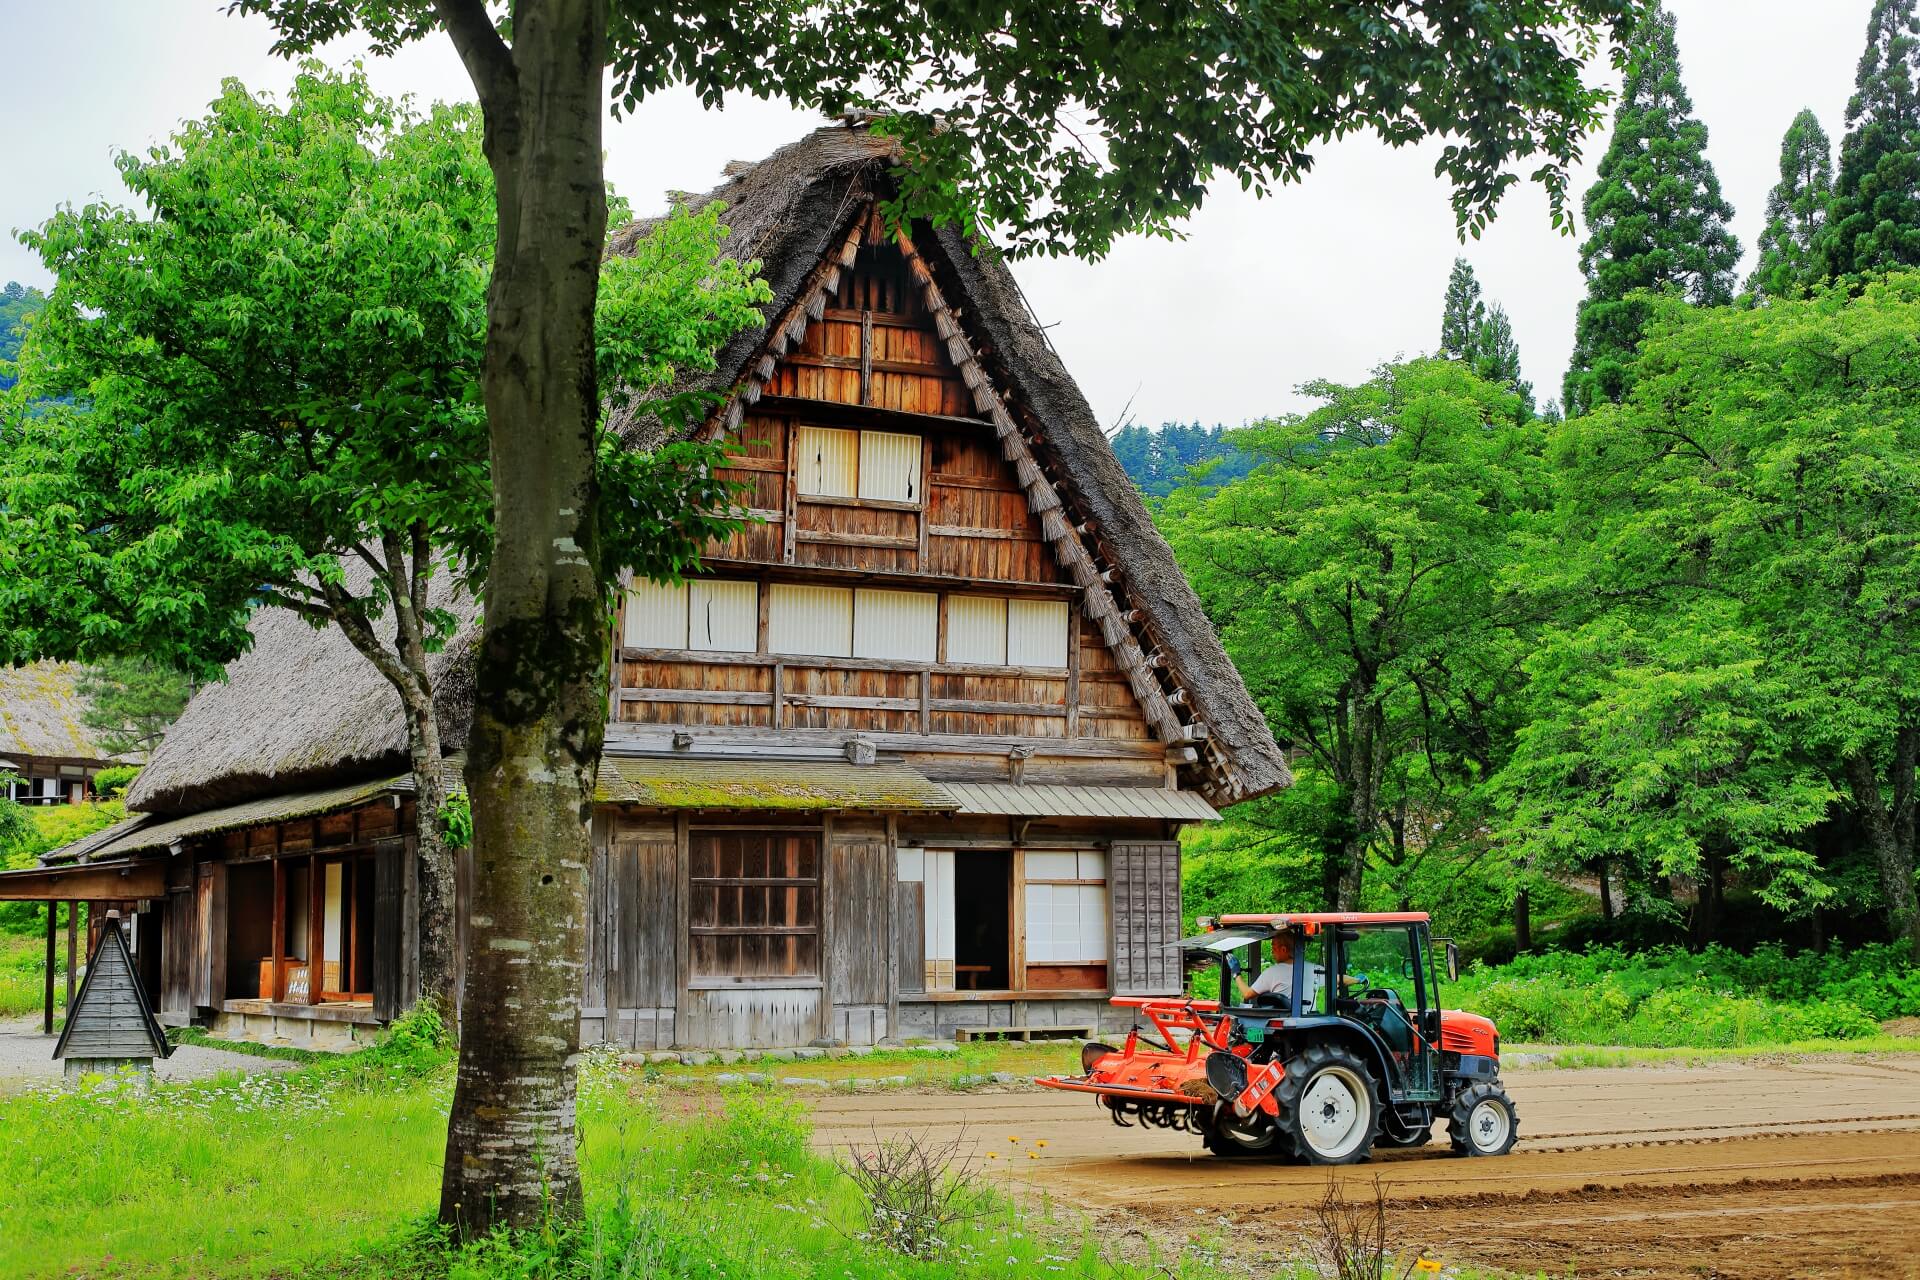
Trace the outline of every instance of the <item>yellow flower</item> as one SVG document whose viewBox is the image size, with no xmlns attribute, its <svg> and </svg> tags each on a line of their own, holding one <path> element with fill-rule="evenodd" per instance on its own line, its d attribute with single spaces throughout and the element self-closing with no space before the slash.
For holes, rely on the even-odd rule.
<svg viewBox="0 0 1920 1280">
<path fill-rule="evenodd" d="M 986 1153 L 988 1159 L 997 1159 L 999 1154 L 998 1152 L 990 1151 Z"/>
<path fill-rule="evenodd" d="M 1018 1136 L 1009 1135 L 1008 1140 L 1011 1143 L 1017 1144 L 1020 1140 Z"/>
<path fill-rule="evenodd" d="M 1439 1273 L 1443 1268 L 1439 1261 L 1422 1257 L 1415 1262 L 1415 1270 L 1424 1273 Z"/>
<path fill-rule="evenodd" d="M 1047 1146 L 1048 1144 L 1046 1140 L 1037 1140 L 1036 1145 L 1043 1148 Z"/>
<path fill-rule="evenodd" d="M 1038 1159 L 1039 1157 L 1037 1151 L 1030 1150 L 1026 1153 L 1029 1159 Z"/>
</svg>

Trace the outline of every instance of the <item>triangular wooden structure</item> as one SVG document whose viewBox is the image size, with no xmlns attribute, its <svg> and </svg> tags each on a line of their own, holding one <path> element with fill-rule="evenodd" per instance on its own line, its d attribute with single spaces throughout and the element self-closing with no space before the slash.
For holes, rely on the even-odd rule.
<svg viewBox="0 0 1920 1280">
<path fill-rule="evenodd" d="M 169 1057 L 173 1049 L 155 1016 L 134 967 L 117 912 L 109 912 L 107 922 L 53 1052 L 55 1060 L 120 1063 Z"/>
</svg>

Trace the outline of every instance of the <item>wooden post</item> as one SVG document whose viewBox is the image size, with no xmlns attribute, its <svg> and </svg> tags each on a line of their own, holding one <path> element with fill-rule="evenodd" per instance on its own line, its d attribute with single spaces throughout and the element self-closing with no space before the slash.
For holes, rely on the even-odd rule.
<svg viewBox="0 0 1920 1280">
<path fill-rule="evenodd" d="M 50 900 L 47 905 L 45 952 L 43 1033 L 49 1035 L 53 1033 L 54 1017 L 57 918 L 59 909 L 59 902 Z"/>
<path fill-rule="evenodd" d="M 268 988 L 262 995 L 272 1002 L 280 1002 L 284 1000 L 285 988 L 286 873 L 284 860 L 276 858 L 272 865 L 273 877 L 272 928 L 273 934 L 270 952 L 270 974 Z"/>
<path fill-rule="evenodd" d="M 67 968 L 66 977 L 66 1008 L 70 1015 L 75 999 L 77 973 L 77 926 L 78 904 L 70 901 L 67 905 L 66 957 Z"/>
<path fill-rule="evenodd" d="M 323 860 L 316 856 L 310 860 L 309 884 L 308 959 L 308 982 L 307 1003 L 312 1005 L 321 1003 L 324 982 L 324 905 L 325 881 Z"/>
</svg>

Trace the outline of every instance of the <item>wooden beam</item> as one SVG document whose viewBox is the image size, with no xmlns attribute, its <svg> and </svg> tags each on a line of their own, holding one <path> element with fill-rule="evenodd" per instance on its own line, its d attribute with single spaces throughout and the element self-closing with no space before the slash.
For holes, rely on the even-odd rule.
<svg viewBox="0 0 1920 1280">
<path fill-rule="evenodd" d="M 795 397 L 763 395 L 755 406 L 755 412 L 789 415 L 819 422 L 824 415 L 830 415 L 836 425 L 889 429 L 923 434 L 936 431 L 958 431 L 976 437 L 990 425 L 981 418 L 929 413 Z"/>
<path fill-rule="evenodd" d="M 65 1005 L 67 1016 L 71 1017 L 76 993 L 78 961 L 77 928 L 77 903 L 69 902 L 67 911 L 66 932 L 66 976 Z"/>
<path fill-rule="evenodd" d="M 286 871 L 285 860 L 276 858 L 272 863 L 273 883 L 272 924 L 273 936 L 270 954 L 271 965 L 268 991 L 261 993 L 264 997 L 277 1002 L 284 1001 L 285 992 Z"/>
<path fill-rule="evenodd" d="M 710 556 L 702 558 L 706 576 L 737 579 L 745 575 L 769 582 L 825 582 L 880 586 L 901 590 L 957 590 L 972 594 L 993 594 L 1070 599 L 1080 594 L 1080 588 L 1070 583 L 1049 583 L 1004 579 L 971 578 L 897 570 L 851 569 L 820 565 L 776 564 L 763 561 Z"/>
<path fill-rule="evenodd" d="M 752 726 L 686 726 L 623 722 L 606 726 L 606 744 L 617 755 L 622 748 L 650 753 L 670 751 L 673 733 L 690 732 L 695 739 L 693 755 L 751 755 L 766 751 L 818 748 L 823 757 L 840 754 L 849 738 L 859 737 L 872 742 L 881 751 L 913 754 L 1004 755 L 1012 746 L 1029 746 L 1037 757 L 1164 762 L 1165 745 L 1155 740 L 1085 737 L 1076 739 L 1019 735 L 982 735 L 898 733 L 866 730 L 789 728 L 777 730 Z"/>
<path fill-rule="evenodd" d="M 57 918 L 59 903 L 50 899 L 47 904 L 45 951 L 43 1033 L 52 1036 L 54 1020 L 55 974 L 57 957 L 56 946 Z"/>
<path fill-rule="evenodd" d="M 123 901 L 166 896 L 165 864 L 157 861 L 33 868 L 0 874 L 0 901 Z"/>
<path fill-rule="evenodd" d="M 316 856 L 310 859 L 309 882 L 308 957 L 308 990 L 306 1004 L 320 1004 L 324 985 L 324 867 L 322 859 Z"/>
<path fill-rule="evenodd" d="M 861 314 L 861 340 L 859 364 L 860 375 L 859 392 L 861 405 L 871 405 L 871 385 L 874 366 L 873 351 L 873 312 L 865 309 Z"/>
</svg>

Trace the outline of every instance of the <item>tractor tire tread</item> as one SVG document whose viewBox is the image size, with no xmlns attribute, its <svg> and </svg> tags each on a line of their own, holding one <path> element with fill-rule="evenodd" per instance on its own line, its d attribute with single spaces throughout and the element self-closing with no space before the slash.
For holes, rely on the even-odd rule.
<svg viewBox="0 0 1920 1280">
<path fill-rule="evenodd" d="M 1507 1154 L 1518 1140 L 1519 1120 L 1517 1108 L 1498 1081 L 1474 1085 L 1462 1091 L 1455 1099 L 1448 1117 L 1448 1131 L 1453 1154 L 1466 1157 L 1487 1157 Z M 1478 1148 L 1469 1140 L 1468 1127 L 1471 1114 L 1480 1103 L 1494 1098 L 1505 1106 L 1509 1119 L 1506 1141 L 1499 1151 L 1486 1151 Z"/>
<path fill-rule="evenodd" d="M 1384 1104 L 1379 1085 L 1363 1060 L 1345 1047 L 1333 1043 L 1319 1042 L 1310 1044 L 1288 1061 L 1284 1078 L 1274 1090 L 1274 1097 L 1281 1110 L 1280 1142 L 1275 1145 L 1306 1163 L 1334 1165 L 1356 1163 L 1367 1158 L 1380 1133 Z M 1369 1096 L 1368 1131 L 1352 1151 L 1331 1160 L 1317 1156 L 1301 1134 L 1299 1124 L 1299 1102 L 1309 1082 L 1322 1068 L 1339 1064 L 1355 1074 L 1364 1084 Z"/>
</svg>

